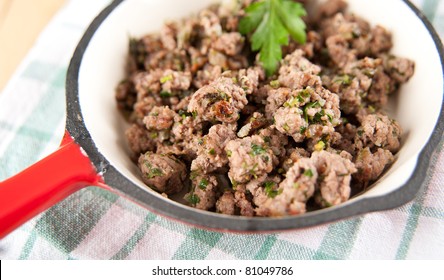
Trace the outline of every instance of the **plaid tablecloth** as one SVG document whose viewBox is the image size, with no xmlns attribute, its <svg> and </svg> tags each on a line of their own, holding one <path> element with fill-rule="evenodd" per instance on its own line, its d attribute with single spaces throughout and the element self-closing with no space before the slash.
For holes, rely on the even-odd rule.
<svg viewBox="0 0 444 280">
<path fill-rule="evenodd" d="M 0 259 L 427 259 L 444 258 L 444 154 L 442 142 L 433 156 L 431 168 L 424 183 L 424 189 L 413 202 L 393 210 L 368 214 L 339 222 L 291 232 L 249 235 L 212 232 L 198 229 L 160 217 L 118 196 L 97 188 L 88 188 L 78 192 L 27 223 L 0 242 Z M 81 36 L 96 14 L 111 1 L 107 0 L 70 0 L 58 13 L 44 31 L 6 88 L 0 94 L 0 180 L 8 178 L 55 150 L 58 146 L 64 132 L 65 116 L 65 96 L 64 83 L 69 60 Z M 440 33 L 444 35 L 444 0 L 413 0 L 424 11 Z"/>
</svg>

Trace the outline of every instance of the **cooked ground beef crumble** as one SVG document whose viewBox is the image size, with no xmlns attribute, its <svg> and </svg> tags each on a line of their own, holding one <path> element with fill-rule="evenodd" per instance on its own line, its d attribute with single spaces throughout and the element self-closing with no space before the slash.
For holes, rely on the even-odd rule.
<svg viewBox="0 0 444 280">
<path fill-rule="evenodd" d="M 390 118 L 384 111 L 390 96 L 413 76 L 415 62 L 391 54 L 392 42 L 391 33 L 382 26 L 373 26 L 358 16 L 347 12 L 347 3 L 341 0 L 330 0 L 319 6 L 315 15 L 304 19 L 307 24 L 307 42 L 302 45 L 293 41 L 283 48 L 284 57 L 275 76 L 267 77 L 256 54 L 252 52 L 246 38 L 237 31 L 239 22 L 251 0 L 241 0 L 235 9 L 215 4 L 196 15 L 179 21 L 165 23 L 161 32 L 130 40 L 126 79 L 117 86 L 115 95 L 118 107 L 131 125 L 125 134 L 135 163 L 139 166 L 141 178 L 148 186 L 165 195 L 172 195 L 185 190 L 187 203 L 194 208 L 232 215 L 255 216 L 273 216 L 298 215 L 311 210 L 333 206 L 347 201 L 352 195 L 363 191 L 393 163 L 395 154 L 400 150 L 402 130 L 397 121 Z"/>
</svg>

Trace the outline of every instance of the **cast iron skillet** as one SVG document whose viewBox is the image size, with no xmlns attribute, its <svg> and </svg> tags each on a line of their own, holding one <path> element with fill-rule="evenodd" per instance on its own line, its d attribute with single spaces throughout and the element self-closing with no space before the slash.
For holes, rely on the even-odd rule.
<svg viewBox="0 0 444 280">
<path fill-rule="evenodd" d="M 0 183 L 0 239 L 29 219 L 60 201 L 79 189 L 89 186 L 97 186 L 119 194 L 159 214 L 196 226 L 221 231 L 260 232 L 303 228 L 334 221 L 365 213 L 395 208 L 412 200 L 421 188 L 429 166 L 432 153 L 442 138 L 444 127 L 444 112 L 442 104 L 440 114 L 433 134 L 421 152 L 414 170 L 410 178 L 403 186 L 385 195 L 361 199 L 352 203 L 307 213 L 303 215 L 279 218 L 252 218 L 223 215 L 199 210 L 171 201 L 138 186 L 117 170 L 97 148 L 85 124 L 79 100 L 79 72 L 84 54 L 94 34 L 111 12 L 122 3 L 122 0 L 116 0 L 103 10 L 90 25 L 77 47 L 70 63 L 66 81 L 66 105 L 67 109 L 66 132 L 59 149 L 51 155 L 15 176 Z M 441 61 L 441 68 L 444 64 L 443 47 L 438 35 L 422 13 L 408 1 L 404 1 L 422 22 L 433 40 Z"/>
</svg>

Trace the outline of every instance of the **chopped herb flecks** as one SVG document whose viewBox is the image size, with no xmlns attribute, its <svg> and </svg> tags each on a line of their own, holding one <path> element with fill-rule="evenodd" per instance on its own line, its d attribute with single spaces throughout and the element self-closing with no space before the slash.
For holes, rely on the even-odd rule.
<svg viewBox="0 0 444 280">
<path fill-rule="evenodd" d="M 308 170 L 305 170 L 303 174 L 306 176 L 311 178 L 312 176 L 313 178 L 313 174 L 314 175 L 312 170 L 310 169 L 306 169 Z"/>
<path fill-rule="evenodd" d="M 198 186 L 200 189 L 205 190 L 209 183 L 207 179 L 203 178 L 199 183 Z"/>
<path fill-rule="evenodd" d="M 170 73 L 170 75 L 168 75 L 161 77 L 160 82 L 162 84 L 167 83 L 165 82 L 169 81 L 173 79 L 173 77 Z"/>
<path fill-rule="evenodd" d="M 272 181 L 268 181 L 266 182 L 265 182 L 263 186 L 264 186 L 264 190 L 266 195 L 270 198 L 274 198 L 278 195 L 282 193 L 283 190 L 281 189 L 275 189 L 275 188 L 277 185 L 277 183 Z"/>
<path fill-rule="evenodd" d="M 259 145 L 255 144 L 251 144 L 252 154 L 254 155 L 258 155 L 262 154 L 266 152 L 266 149 Z"/>
<path fill-rule="evenodd" d="M 200 202 L 200 198 L 195 194 L 191 194 L 193 195 L 188 196 L 188 200 L 191 205 L 195 205 L 199 203 Z"/>
</svg>

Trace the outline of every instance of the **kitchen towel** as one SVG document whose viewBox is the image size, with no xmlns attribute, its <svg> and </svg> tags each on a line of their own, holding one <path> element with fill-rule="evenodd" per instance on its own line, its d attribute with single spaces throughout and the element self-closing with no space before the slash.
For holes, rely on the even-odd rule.
<svg viewBox="0 0 444 280">
<path fill-rule="evenodd" d="M 269 234 L 237 234 L 206 231 L 161 217 L 109 192 L 96 188 L 87 188 L 76 193 L 33 219 L 0 241 L 0 259 L 249 259 L 444 259 L 444 162 L 443 140 L 433 155 L 423 188 L 414 201 L 396 209 L 368 214 L 337 222 L 301 230 Z M 0 94 L 0 180 L 4 180 L 49 154 L 57 148 L 64 132 L 65 116 L 65 77 L 70 58 L 79 40 L 91 21 L 111 1 L 107 0 L 70 0 L 50 22 L 5 89 Z M 416 4 L 432 22 L 440 34 L 444 36 L 444 0 L 413 0 Z"/>
</svg>

